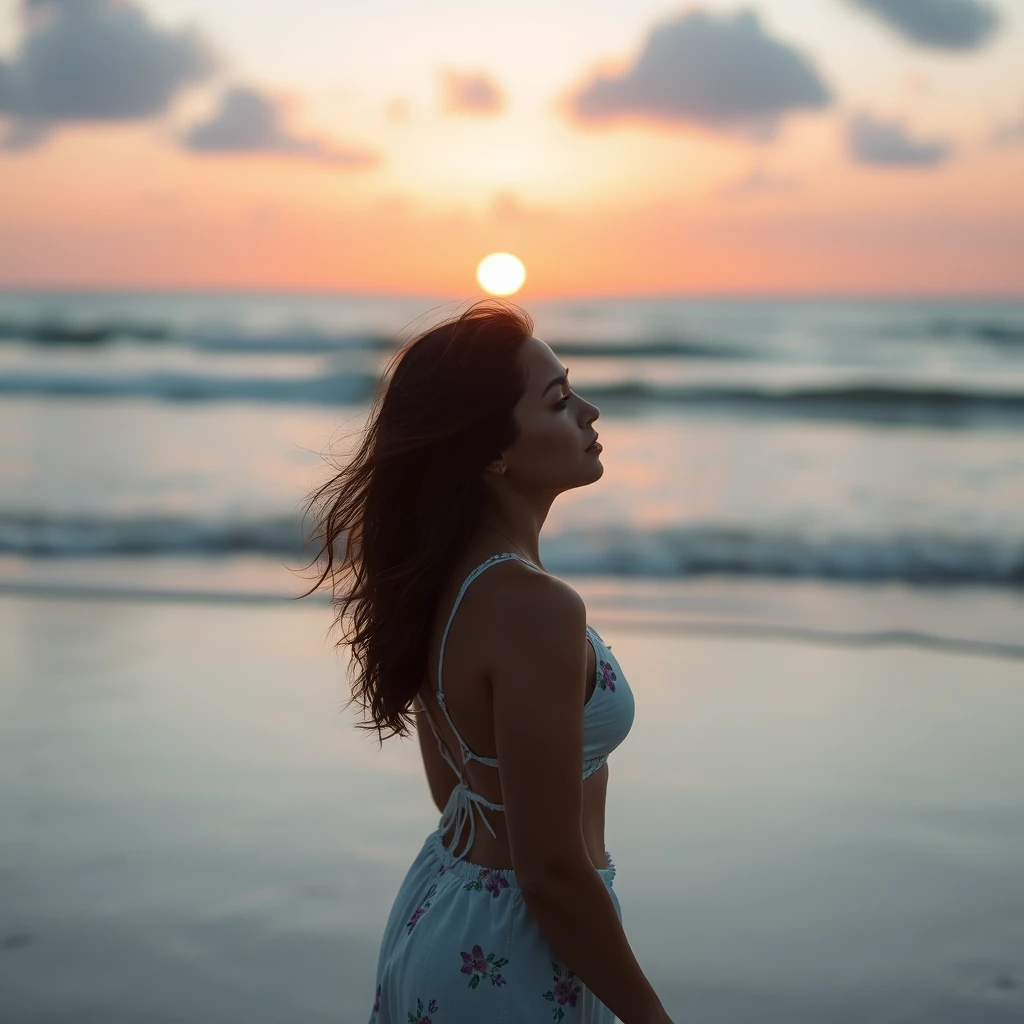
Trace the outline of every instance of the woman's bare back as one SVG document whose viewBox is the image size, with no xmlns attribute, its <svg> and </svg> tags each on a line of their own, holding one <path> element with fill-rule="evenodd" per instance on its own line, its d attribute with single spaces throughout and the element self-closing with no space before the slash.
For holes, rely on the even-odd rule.
<svg viewBox="0 0 1024 1024">
<path fill-rule="evenodd" d="M 447 709 L 468 747 L 478 756 L 496 758 L 491 673 L 495 634 L 503 625 L 493 613 L 492 595 L 518 573 L 536 573 L 517 559 L 509 559 L 480 574 L 465 591 L 449 630 L 444 650 L 443 679 Z M 461 763 L 458 742 L 436 700 L 438 655 L 444 630 L 461 586 L 472 570 L 496 553 L 493 549 L 477 548 L 462 559 L 443 588 L 431 632 L 427 676 L 419 692 L 456 766 Z M 588 855 L 595 868 L 606 868 L 604 825 L 608 772 L 607 764 L 582 781 L 582 815 L 583 835 Z M 513 868 L 503 813 L 480 808 L 497 835 L 493 837 L 478 821 L 472 845 L 465 856 L 469 862 L 495 868 Z M 418 724 L 421 750 L 430 791 L 439 807 L 443 807 L 458 780 L 439 750 L 436 738 L 421 714 Z M 503 803 L 499 769 L 470 759 L 461 767 L 468 786 L 490 802 Z M 587 702 L 592 697 L 596 683 L 596 655 L 587 643 Z M 451 841 L 453 828 L 442 836 L 446 847 Z"/>
</svg>

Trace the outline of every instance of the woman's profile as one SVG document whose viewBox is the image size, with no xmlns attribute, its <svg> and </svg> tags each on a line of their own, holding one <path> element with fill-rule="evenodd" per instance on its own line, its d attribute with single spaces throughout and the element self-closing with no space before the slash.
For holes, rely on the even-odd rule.
<svg viewBox="0 0 1024 1024">
<path fill-rule="evenodd" d="M 634 719 L 634 699 L 622 667 L 587 619 L 585 604 L 571 587 L 545 571 L 539 555 L 539 535 L 557 495 L 598 481 L 604 473 L 594 423 L 600 411 L 570 388 L 567 370 L 548 345 L 533 335 L 533 321 L 521 308 L 501 300 L 483 300 L 403 345 L 387 366 L 355 454 L 310 499 L 323 570 L 310 592 L 328 581 L 351 655 L 352 695 L 370 719 L 356 727 L 404 737 L 416 727 L 430 794 L 442 816 L 415 855 L 387 917 L 367 1006 L 370 1024 L 532 1024 L 545 1020 L 609 1024 L 672 1024 L 626 940 L 604 833 L 609 754 L 624 741 Z"/>
</svg>

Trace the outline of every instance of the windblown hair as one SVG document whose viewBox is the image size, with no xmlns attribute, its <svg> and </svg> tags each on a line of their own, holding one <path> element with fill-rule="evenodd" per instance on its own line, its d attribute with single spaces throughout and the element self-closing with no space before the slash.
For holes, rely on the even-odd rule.
<svg viewBox="0 0 1024 1024">
<path fill-rule="evenodd" d="M 462 313 L 424 332 L 403 345 L 385 367 L 360 441 L 353 457 L 307 499 L 303 520 L 312 510 L 315 522 L 308 540 L 320 548 L 311 564 L 323 564 L 318 579 L 302 597 L 328 585 L 342 634 L 335 647 L 351 646 L 349 669 L 352 699 L 361 703 L 365 718 L 355 727 L 377 731 L 380 745 L 387 734 L 408 736 L 412 720 L 408 709 L 426 676 L 430 632 L 441 589 L 478 527 L 486 496 L 482 470 L 518 437 L 513 409 L 526 388 L 526 370 L 518 355 L 523 342 L 533 333 L 534 321 L 523 309 L 504 300 L 481 299 Z"/>
</svg>

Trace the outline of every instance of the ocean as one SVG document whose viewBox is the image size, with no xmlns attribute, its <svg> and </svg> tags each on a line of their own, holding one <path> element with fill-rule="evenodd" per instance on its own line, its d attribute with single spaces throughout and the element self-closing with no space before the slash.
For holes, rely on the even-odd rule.
<svg viewBox="0 0 1024 1024">
<path fill-rule="evenodd" d="M 628 942 L 673 1019 L 709 1022 L 995 1024 L 1024 1017 L 1024 301 L 651 298 L 522 302 L 582 393 L 600 407 L 602 479 L 557 498 L 540 539 L 542 561 L 584 596 L 590 622 L 613 647 L 637 699 L 633 730 L 610 758 L 606 832 Z M 399 343 L 466 305 L 449 299 L 290 295 L 6 293 L 0 297 L 0 1018 L 24 1023 L 367 1021 L 374 1000 L 377 951 L 394 892 L 440 814 L 429 798 L 416 737 L 384 743 L 352 727 L 344 652 L 333 649 L 326 597 L 305 598 L 302 503 L 360 431 L 382 364 Z"/>
<path fill-rule="evenodd" d="M 541 536 L 541 554 L 549 570 L 634 594 L 638 617 L 662 617 L 679 604 L 677 583 L 702 592 L 733 582 L 829 581 L 842 604 L 845 584 L 910 588 L 928 600 L 946 586 L 1020 592 L 1024 569 L 1024 301 L 637 298 L 533 302 L 536 332 L 570 368 L 576 390 L 599 407 L 605 474 L 595 486 L 565 493 L 555 502 Z M 384 362 L 400 343 L 467 304 L 443 299 L 300 295 L 6 293 L 0 301 L 0 587 L 182 589 L 251 597 L 295 594 L 299 581 L 281 567 L 304 565 L 302 499 L 329 471 L 327 456 L 358 432 Z"/>
<path fill-rule="evenodd" d="M 792 301 L 607 300 L 532 304 L 537 332 L 571 368 L 575 389 L 600 407 L 607 469 L 597 502 L 588 495 L 564 495 L 543 538 L 552 569 L 639 576 L 748 575 L 1020 584 L 1024 576 L 1024 303 Z M 0 394 L 3 398 L 0 552 L 30 557 L 249 553 L 276 557 L 296 551 L 293 505 L 317 460 L 302 448 L 325 439 L 338 420 L 361 416 L 387 355 L 404 339 L 458 307 L 421 300 L 254 296 L 0 295 Z"/>
</svg>

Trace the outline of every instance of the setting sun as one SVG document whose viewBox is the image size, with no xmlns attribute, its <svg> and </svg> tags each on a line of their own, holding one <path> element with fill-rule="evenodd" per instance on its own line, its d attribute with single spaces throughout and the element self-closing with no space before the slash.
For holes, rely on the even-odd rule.
<svg viewBox="0 0 1024 1024">
<path fill-rule="evenodd" d="M 491 253 L 481 261 L 477 269 L 477 281 L 484 290 L 493 295 L 509 295 L 519 291 L 525 280 L 525 267 L 517 257 L 509 253 Z"/>
</svg>

